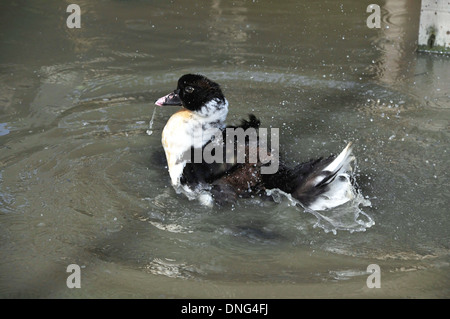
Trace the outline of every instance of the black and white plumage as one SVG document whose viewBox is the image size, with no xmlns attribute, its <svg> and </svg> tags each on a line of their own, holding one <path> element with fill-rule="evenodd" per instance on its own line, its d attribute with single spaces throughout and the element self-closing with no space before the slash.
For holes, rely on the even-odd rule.
<svg viewBox="0 0 450 319">
<path fill-rule="evenodd" d="M 216 134 L 223 134 L 222 142 L 226 140 L 225 132 L 227 127 L 225 123 L 228 111 L 228 103 L 218 84 L 201 75 L 185 74 L 179 80 L 176 90 L 156 101 L 156 105 L 178 105 L 184 107 L 172 115 L 164 127 L 162 134 L 162 144 L 165 151 L 171 182 L 177 192 L 182 192 L 192 199 L 198 198 L 204 205 L 222 204 L 235 201 L 239 197 L 245 197 L 265 194 L 267 190 L 278 189 L 292 196 L 308 208 L 315 210 L 325 210 L 344 204 L 355 197 L 357 193 L 352 175 L 352 163 L 355 159 L 352 153 L 352 145 L 350 142 L 339 155 L 316 159 L 291 168 L 280 160 L 278 171 L 273 174 L 261 174 L 261 168 L 266 164 L 259 162 L 251 162 L 238 163 L 233 153 L 230 158 L 230 150 L 224 150 L 224 161 L 208 163 L 204 160 L 195 162 L 192 155 L 197 151 L 201 151 L 218 141 Z M 241 124 L 236 126 L 228 126 L 228 128 L 257 129 L 261 124 L 253 114 L 248 120 L 243 120 Z M 247 152 L 260 145 L 249 145 L 245 145 Z"/>
</svg>

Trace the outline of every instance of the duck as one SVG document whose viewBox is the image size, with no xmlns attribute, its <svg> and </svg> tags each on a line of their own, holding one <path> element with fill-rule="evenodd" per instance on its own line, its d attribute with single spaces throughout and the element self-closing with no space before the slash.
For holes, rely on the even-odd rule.
<svg viewBox="0 0 450 319">
<path fill-rule="evenodd" d="M 337 156 L 332 154 L 327 157 L 319 157 L 293 166 L 286 163 L 273 148 L 267 150 L 266 160 L 261 157 L 251 159 L 251 154 L 260 154 L 264 142 L 261 136 L 261 122 L 254 114 L 250 114 L 237 125 L 226 125 L 229 104 L 219 84 L 200 74 L 188 74 L 180 76 L 176 89 L 156 100 L 155 104 L 162 107 L 171 106 L 181 107 L 167 120 L 162 132 L 161 141 L 167 161 L 167 166 L 171 184 L 177 193 L 183 193 L 191 200 L 198 199 L 203 206 L 216 206 L 234 205 L 241 198 L 257 197 L 268 198 L 273 190 L 277 190 L 295 200 L 303 207 L 317 211 L 328 210 L 344 204 L 354 199 L 359 190 L 353 174 L 356 159 L 352 152 L 354 143 L 349 142 Z M 230 132 L 258 132 L 256 140 L 249 138 L 239 141 L 226 134 Z M 239 158 L 236 151 L 239 147 L 244 150 L 244 156 Z M 270 165 L 276 168 L 264 173 Z M 214 160 L 200 155 L 209 154 Z M 267 158 L 271 158 L 271 163 L 267 163 Z"/>
</svg>

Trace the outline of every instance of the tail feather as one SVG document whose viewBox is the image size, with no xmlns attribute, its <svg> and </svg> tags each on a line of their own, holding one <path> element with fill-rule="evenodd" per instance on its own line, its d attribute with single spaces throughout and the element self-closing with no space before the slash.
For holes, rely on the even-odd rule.
<svg viewBox="0 0 450 319">
<path fill-rule="evenodd" d="M 322 169 L 319 174 L 314 180 L 315 184 L 314 186 L 317 187 L 331 183 L 339 173 L 348 171 L 352 169 L 350 164 L 354 160 L 354 156 L 352 154 L 352 143 L 351 141 L 337 157 L 332 156 L 332 162 Z"/>
<path fill-rule="evenodd" d="M 353 183 L 353 179 L 351 175 L 352 169 L 352 163 L 355 159 L 352 153 L 352 143 L 349 143 L 341 153 L 337 157 L 333 156 L 326 159 L 318 159 L 309 170 L 302 175 L 297 175 L 297 184 L 295 188 L 291 190 L 292 196 L 310 208 L 316 210 L 326 210 L 341 205 L 355 197 L 355 189 Z M 302 166 L 293 170 L 301 171 L 305 164 L 301 164 Z M 309 162 L 305 165 L 310 166 Z"/>
<path fill-rule="evenodd" d="M 339 170 L 343 165 L 348 163 L 348 161 L 352 154 L 353 144 L 352 142 L 349 142 L 342 152 L 337 156 L 335 160 L 329 164 L 326 168 L 324 168 L 325 171 L 329 171 L 331 172 Z"/>
</svg>

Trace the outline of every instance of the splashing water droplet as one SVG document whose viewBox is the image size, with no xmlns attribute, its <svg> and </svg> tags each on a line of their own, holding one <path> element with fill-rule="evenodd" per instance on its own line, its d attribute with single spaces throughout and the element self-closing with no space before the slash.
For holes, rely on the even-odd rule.
<svg viewBox="0 0 450 319">
<path fill-rule="evenodd" d="M 155 107 L 150 121 L 149 124 L 149 128 L 150 129 L 146 130 L 147 135 L 151 136 L 153 132 L 152 128 L 155 115 L 157 107 Z"/>
</svg>

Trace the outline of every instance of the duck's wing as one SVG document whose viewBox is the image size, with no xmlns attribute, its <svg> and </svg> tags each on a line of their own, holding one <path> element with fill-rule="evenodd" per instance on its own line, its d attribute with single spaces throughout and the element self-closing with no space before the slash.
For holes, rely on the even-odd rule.
<svg viewBox="0 0 450 319">
<path fill-rule="evenodd" d="M 193 187 L 202 183 L 211 184 L 228 174 L 228 175 L 246 163 L 239 163 L 237 156 L 237 149 L 243 145 L 238 145 L 238 139 L 232 141 L 232 147 L 226 144 L 227 134 L 227 129 L 236 129 L 240 128 L 245 131 L 249 128 L 253 128 L 257 129 L 261 122 L 251 113 L 248 120 L 243 119 L 239 125 L 233 126 L 228 126 L 222 129 L 220 139 L 216 137 L 207 143 L 201 148 L 190 148 L 189 153 L 190 161 L 185 165 L 181 179 L 181 183 Z M 248 145 L 246 145 L 245 151 L 248 152 Z"/>
</svg>

